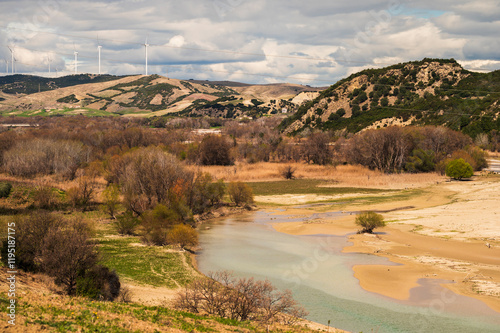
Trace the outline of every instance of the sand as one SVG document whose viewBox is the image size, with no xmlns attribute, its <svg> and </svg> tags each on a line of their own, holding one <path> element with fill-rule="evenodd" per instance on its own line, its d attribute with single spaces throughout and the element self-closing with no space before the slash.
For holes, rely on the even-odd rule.
<svg viewBox="0 0 500 333">
<path fill-rule="evenodd" d="M 345 248 L 343 252 L 362 252 L 386 257 L 401 266 L 369 265 L 353 266 L 354 275 L 360 282 L 361 287 L 366 290 L 399 300 L 408 300 L 411 289 L 419 286 L 418 280 L 423 278 L 449 280 L 456 283 L 442 285 L 458 294 L 475 298 L 481 300 L 494 310 L 500 312 L 500 203 L 497 196 L 500 191 L 500 177 L 477 177 L 471 182 L 446 182 L 423 188 L 420 195 L 405 199 L 375 203 L 358 203 L 350 207 L 341 207 L 346 211 L 373 210 L 381 211 L 388 224 L 385 228 L 376 230 L 376 234 L 353 235 L 348 238 L 354 245 Z M 359 227 L 355 225 L 355 215 L 345 215 L 341 218 L 321 219 L 303 222 L 274 223 L 273 227 L 278 231 L 296 235 L 319 234 L 346 235 L 357 231 Z M 312 213 L 310 209 L 299 209 L 287 208 L 282 214 L 303 216 Z M 392 211 L 391 210 L 410 206 L 414 207 Z"/>
</svg>

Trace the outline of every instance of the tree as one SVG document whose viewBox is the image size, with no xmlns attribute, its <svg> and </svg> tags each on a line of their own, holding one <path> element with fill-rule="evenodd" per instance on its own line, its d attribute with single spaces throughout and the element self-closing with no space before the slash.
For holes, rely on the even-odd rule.
<svg viewBox="0 0 500 333">
<path fill-rule="evenodd" d="M 58 228 L 51 228 L 45 236 L 40 254 L 40 258 L 42 270 L 47 274 L 55 278 L 56 284 L 63 285 L 68 295 L 74 295 L 76 291 L 77 280 L 97 264 L 98 258 L 95 244 L 91 241 L 87 225 L 82 221 L 74 221 Z"/>
<path fill-rule="evenodd" d="M 307 313 L 293 298 L 290 290 L 280 291 L 267 280 L 263 281 L 243 278 L 237 279 L 228 272 L 209 273 L 207 277 L 198 278 L 188 285 L 185 289 L 178 293 L 175 303 L 175 307 L 192 312 L 213 315 L 224 318 L 243 321 L 248 320 L 257 320 L 267 326 L 278 320 L 284 320 L 282 314 L 300 317 L 305 317 Z"/>
<path fill-rule="evenodd" d="M 328 134 L 322 132 L 318 132 L 310 135 L 305 143 L 303 147 L 304 157 L 307 162 L 312 162 L 315 164 L 324 165 L 330 163 L 332 155 L 329 145 L 330 141 Z"/>
<path fill-rule="evenodd" d="M 246 184 L 242 182 L 231 182 L 228 187 L 228 193 L 230 197 L 231 201 L 233 201 L 237 206 L 248 205 L 253 204 L 254 201 L 252 188 Z"/>
<path fill-rule="evenodd" d="M 116 213 L 120 204 L 120 190 L 118 184 L 111 184 L 106 187 L 102 194 L 103 202 L 103 209 L 112 219 L 116 219 Z"/>
<path fill-rule="evenodd" d="M 198 235 L 195 229 L 189 226 L 182 224 L 178 224 L 173 227 L 168 233 L 167 238 L 167 242 L 171 244 L 179 244 L 180 247 L 184 249 L 187 246 L 198 246 Z"/>
<path fill-rule="evenodd" d="M 371 211 L 367 212 L 365 212 L 361 213 L 356 216 L 355 223 L 364 228 L 359 232 L 362 233 L 373 233 L 373 229 L 380 227 L 384 227 L 386 224 L 382 215 L 376 213 Z"/>
<path fill-rule="evenodd" d="M 473 176 L 474 172 L 472 166 L 463 159 L 459 158 L 448 163 L 448 164 L 446 168 L 446 174 L 447 176 L 457 180 L 460 180 L 464 178 L 469 178 Z"/>
<path fill-rule="evenodd" d="M 117 172 L 120 176 L 121 188 L 124 194 L 124 201 L 128 209 L 139 215 L 148 209 L 152 209 L 159 203 L 169 207 L 185 200 L 188 190 L 188 184 L 192 183 L 193 174 L 185 169 L 179 161 L 172 155 L 157 147 L 148 147 L 133 152 L 127 156 L 126 162 L 118 168 Z M 123 168 L 123 172 L 119 171 Z"/>
<path fill-rule="evenodd" d="M 199 163 L 203 165 L 224 165 L 222 166 L 232 165 L 234 162 L 230 152 L 232 145 L 225 137 L 217 135 L 206 135 L 203 139 L 199 147 Z"/>
</svg>

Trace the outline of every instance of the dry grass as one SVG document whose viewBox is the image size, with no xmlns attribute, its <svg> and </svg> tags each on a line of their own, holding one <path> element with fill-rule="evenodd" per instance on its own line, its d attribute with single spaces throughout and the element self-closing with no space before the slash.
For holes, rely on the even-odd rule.
<svg viewBox="0 0 500 333">
<path fill-rule="evenodd" d="M 412 174 L 385 174 L 379 171 L 370 170 L 361 166 L 344 165 L 338 166 L 322 166 L 303 163 L 267 163 L 263 162 L 254 164 L 237 164 L 234 166 L 215 166 L 193 167 L 194 170 L 210 173 L 214 178 L 223 180 L 227 182 L 235 181 L 252 182 L 272 181 L 283 180 L 280 170 L 285 166 L 290 165 L 296 169 L 295 176 L 298 179 L 316 179 L 327 180 L 336 183 L 329 186 L 350 187 L 357 187 L 395 189 L 411 188 L 424 186 L 445 180 L 445 176 L 441 176 L 436 173 Z"/>
</svg>

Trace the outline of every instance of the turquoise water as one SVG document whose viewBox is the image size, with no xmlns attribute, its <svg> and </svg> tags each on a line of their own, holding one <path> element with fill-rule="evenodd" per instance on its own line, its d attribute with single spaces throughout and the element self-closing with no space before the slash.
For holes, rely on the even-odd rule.
<svg viewBox="0 0 500 333">
<path fill-rule="evenodd" d="M 454 332 L 500 332 L 500 315 L 478 300 L 457 295 L 438 284 L 448 282 L 422 278 L 420 287 L 414 288 L 408 301 L 399 301 L 364 291 L 353 276 L 352 266 L 359 264 L 391 264 L 387 259 L 371 255 L 361 254 L 344 254 L 340 251 L 348 244 L 345 236 L 314 235 L 310 236 L 294 236 L 276 232 L 267 222 L 292 221 L 263 211 L 225 219 L 213 224 L 199 233 L 202 250 L 197 257 L 199 269 L 204 273 L 221 270 L 230 270 L 237 276 L 268 279 L 278 287 L 291 289 L 296 300 L 300 302 L 309 313 L 308 319 L 325 325 L 331 319 L 331 326 L 354 332 Z"/>
</svg>

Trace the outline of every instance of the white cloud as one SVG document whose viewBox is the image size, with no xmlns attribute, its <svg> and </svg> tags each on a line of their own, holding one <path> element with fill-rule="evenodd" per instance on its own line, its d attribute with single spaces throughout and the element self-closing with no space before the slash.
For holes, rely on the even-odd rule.
<svg viewBox="0 0 500 333">
<path fill-rule="evenodd" d="M 169 75 L 180 78 L 229 79 L 257 83 L 289 81 L 323 86 L 342 78 L 356 70 L 429 57 L 453 57 L 465 62 L 482 61 L 480 68 L 498 69 L 499 49 L 497 33 L 500 29 L 500 9 L 495 0 L 448 0 L 396 1 L 400 6 L 391 11 L 391 1 L 365 0 L 355 1 L 249 0 L 229 0 L 207 1 L 202 0 L 164 1 L 47 0 L 36 2 L 25 0 L 0 1 L 0 59 L 9 59 L 10 53 L 5 45 L 14 45 L 24 52 L 19 54 L 27 64 L 17 67 L 25 72 L 44 72 L 40 67 L 48 67 L 47 60 L 39 60 L 50 51 L 54 57 L 53 64 L 72 71 L 74 47 L 79 53 L 79 70 L 91 72 L 97 70 L 97 34 L 102 46 L 103 69 L 108 73 L 119 74 L 143 73 L 144 69 L 144 40 L 148 37 L 150 71 L 163 74 L 169 65 Z M 29 66 L 29 62 L 36 62 L 39 67 Z M 35 31 L 51 32 L 56 34 L 39 33 Z"/>
</svg>

